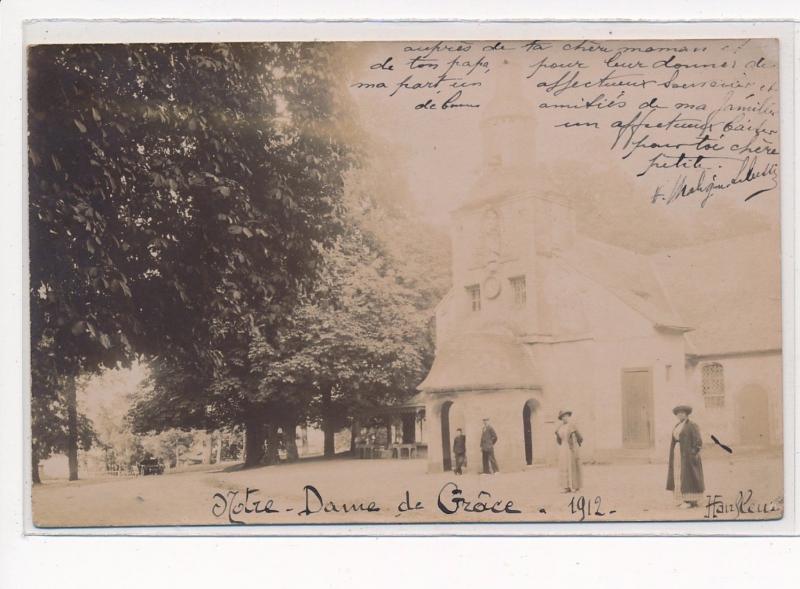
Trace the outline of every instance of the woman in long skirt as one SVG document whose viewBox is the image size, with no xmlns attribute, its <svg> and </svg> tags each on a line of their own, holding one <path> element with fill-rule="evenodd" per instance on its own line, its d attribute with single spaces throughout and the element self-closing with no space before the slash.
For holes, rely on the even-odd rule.
<svg viewBox="0 0 800 589">
<path fill-rule="evenodd" d="M 559 446 L 558 457 L 560 484 L 563 493 L 576 492 L 582 487 L 582 476 L 579 452 L 579 448 L 582 444 L 583 438 L 574 425 L 569 421 L 573 413 L 567 409 L 559 412 L 558 418 L 562 422 L 555 433 L 557 442 Z"/>
<path fill-rule="evenodd" d="M 687 418 L 693 410 L 689 405 L 679 405 L 672 410 L 679 420 L 673 430 L 670 449 L 667 485 L 667 490 L 673 491 L 673 495 L 676 505 L 682 508 L 688 508 L 697 507 L 703 496 L 704 488 L 704 478 L 700 451 L 702 447 L 702 440 L 698 426 Z"/>
</svg>

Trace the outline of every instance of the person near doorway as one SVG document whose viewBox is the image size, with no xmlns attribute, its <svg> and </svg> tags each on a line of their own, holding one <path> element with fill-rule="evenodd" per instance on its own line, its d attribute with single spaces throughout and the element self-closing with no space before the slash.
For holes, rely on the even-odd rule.
<svg viewBox="0 0 800 589">
<path fill-rule="evenodd" d="M 466 467 L 466 438 L 461 428 L 458 428 L 456 437 L 454 438 L 453 445 L 453 453 L 455 457 L 455 464 L 454 473 L 458 475 L 463 474 L 463 468 Z"/>
<path fill-rule="evenodd" d="M 494 446 L 498 439 L 496 432 L 489 422 L 489 418 L 483 418 L 483 429 L 481 435 L 480 444 L 483 462 L 483 474 L 493 474 L 500 471 L 494 454 Z"/>
<path fill-rule="evenodd" d="M 583 438 L 573 423 L 569 423 L 573 413 L 569 410 L 563 410 L 558 413 L 558 418 L 561 423 L 555 433 L 557 443 L 559 447 L 558 454 L 559 476 L 561 488 L 564 493 L 576 492 L 582 487 L 582 473 L 580 460 L 579 449 L 583 442 Z"/>
<path fill-rule="evenodd" d="M 667 490 L 672 491 L 677 506 L 681 508 L 690 508 L 697 507 L 703 495 L 704 489 L 704 477 L 700 453 L 702 446 L 702 440 L 699 427 L 693 422 L 689 420 L 689 416 L 692 412 L 692 407 L 687 405 L 678 405 L 673 410 L 673 414 L 677 417 L 678 421 L 672 432 L 672 436 L 670 448 L 667 484 Z"/>
</svg>

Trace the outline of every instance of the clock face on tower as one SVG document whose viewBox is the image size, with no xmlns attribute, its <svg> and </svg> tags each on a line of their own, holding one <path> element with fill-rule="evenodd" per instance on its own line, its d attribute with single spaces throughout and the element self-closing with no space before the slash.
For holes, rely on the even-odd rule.
<svg viewBox="0 0 800 589">
<path fill-rule="evenodd" d="M 499 279 L 495 275 L 491 275 L 485 279 L 483 286 L 483 291 L 488 299 L 495 299 L 500 294 L 501 290 L 501 284 Z"/>
</svg>

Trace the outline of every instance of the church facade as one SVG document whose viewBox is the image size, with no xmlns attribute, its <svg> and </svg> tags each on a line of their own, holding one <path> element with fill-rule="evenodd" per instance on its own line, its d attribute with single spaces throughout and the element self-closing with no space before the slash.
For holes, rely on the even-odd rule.
<svg viewBox="0 0 800 589">
<path fill-rule="evenodd" d="M 529 163 L 534 147 L 524 148 L 535 130 L 512 88 L 488 106 L 481 126 L 484 149 L 483 172 L 466 202 L 452 214 L 453 287 L 436 308 L 437 352 L 431 371 L 419 386 L 425 403 L 429 472 L 440 472 L 452 468 L 451 447 L 458 427 L 466 434 L 470 470 L 479 470 L 482 418 L 489 418 L 499 437 L 495 452 L 502 472 L 556 461 L 555 431 L 559 409 L 569 409 L 584 438 L 583 459 L 600 461 L 629 456 L 664 461 L 674 420 L 671 410 L 678 403 L 689 403 L 706 439 L 713 432 L 722 442 L 742 448 L 781 445 L 781 398 L 780 271 L 777 264 L 763 263 L 763 251 L 774 251 L 774 234 L 756 234 L 711 244 L 646 255 L 595 240 L 577 233 L 573 205 L 568 196 L 547 189 L 546 172 Z M 733 247 L 745 255 L 730 256 Z"/>
</svg>

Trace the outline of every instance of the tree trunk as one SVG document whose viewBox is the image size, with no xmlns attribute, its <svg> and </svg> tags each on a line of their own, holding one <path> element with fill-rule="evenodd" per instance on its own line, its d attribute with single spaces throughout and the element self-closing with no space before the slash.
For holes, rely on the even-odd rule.
<svg viewBox="0 0 800 589">
<path fill-rule="evenodd" d="M 279 449 L 278 426 L 274 424 L 269 424 L 267 427 L 267 447 L 265 461 L 267 465 L 279 464 Z"/>
<path fill-rule="evenodd" d="M 204 435 L 203 446 L 203 464 L 211 464 L 213 452 L 213 442 L 212 431 L 208 430 L 207 429 Z"/>
<path fill-rule="evenodd" d="M 216 464 L 221 463 L 222 459 L 223 431 L 218 431 L 217 434 L 216 460 Z"/>
<path fill-rule="evenodd" d="M 78 428 L 76 378 L 72 376 L 66 378 L 66 388 L 65 392 L 67 407 L 67 449 L 69 473 L 69 480 L 73 481 L 78 479 Z"/>
<path fill-rule="evenodd" d="M 244 465 L 246 468 L 258 466 L 262 463 L 264 456 L 264 445 L 266 438 L 266 430 L 263 423 L 257 420 L 251 420 L 246 424 L 245 431 L 245 456 Z"/>
<path fill-rule="evenodd" d="M 335 457 L 335 433 L 333 427 L 329 423 L 325 425 L 324 434 L 324 457 Z"/>
<path fill-rule="evenodd" d="M 304 454 L 307 455 L 309 451 L 308 434 L 308 427 L 304 424 L 301 428 L 301 447 Z"/>
<path fill-rule="evenodd" d="M 360 434 L 360 423 L 357 418 L 353 418 L 351 429 L 351 438 L 350 451 L 351 455 L 356 455 L 356 441 Z"/>
<path fill-rule="evenodd" d="M 40 484 L 41 482 L 39 470 L 39 458 L 38 451 L 33 447 L 32 454 L 32 480 L 33 484 Z"/>
<path fill-rule="evenodd" d="M 331 390 L 327 389 L 322 396 L 322 408 L 324 439 L 324 457 L 335 457 L 335 440 L 334 436 L 335 432 L 331 403 Z"/>
<path fill-rule="evenodd" d="M 296 430 L 297 426 L 294 422 L 288 421 L 284 424 L 283 428 L 285 439 L 285 443 L 287 454 L 287 461 L 294 462 L 299 459 L 299 454 L 296 441 Z"/>
</svg>

